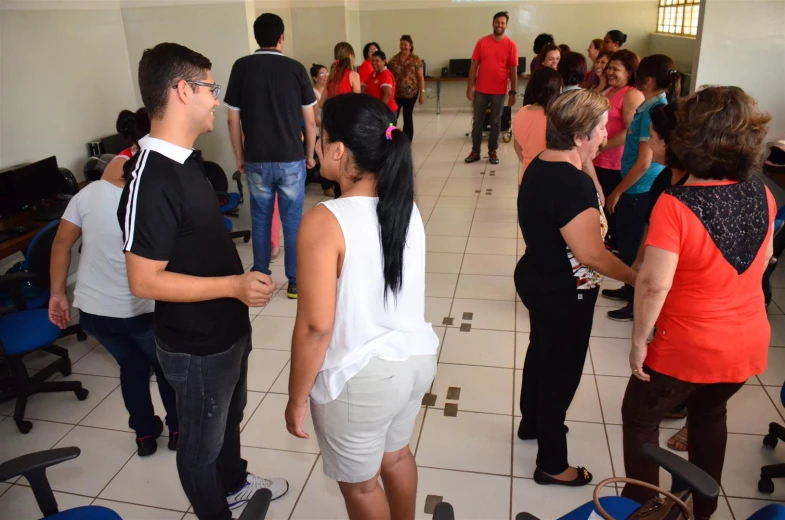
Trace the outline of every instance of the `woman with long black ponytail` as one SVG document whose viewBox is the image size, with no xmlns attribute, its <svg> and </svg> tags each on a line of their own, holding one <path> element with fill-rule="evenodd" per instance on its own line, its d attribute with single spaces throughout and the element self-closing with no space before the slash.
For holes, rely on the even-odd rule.
<svg viewBox="0 0 785 520">
<path fill-rule="evenodd" d="M 339 483 L 350 519 L 385 518 L 414 519 L 418 469 L 408 444 L 423 397 L 435 377 L 438 339 L 425 317 L 425 236 L 423 222 L 414 200 L 413 165 L 409 138 L 393 125 L 391 112 L 381 101 L 362 94 L 347 94 L 328 99 L 323 108 L 321 138 L 317 150 L 323 176 L 341 184 L 342 197 L 320 204 L 303 217 L 298 237 L 298 277 L 300 292 L 293 341 L 286 420 L 288 432 L 300 438 L 310 437 L 301 429 L 309 402 L 326 475 Z M 377 479 L 381 475 L 384 490 Z"/>
</svg>

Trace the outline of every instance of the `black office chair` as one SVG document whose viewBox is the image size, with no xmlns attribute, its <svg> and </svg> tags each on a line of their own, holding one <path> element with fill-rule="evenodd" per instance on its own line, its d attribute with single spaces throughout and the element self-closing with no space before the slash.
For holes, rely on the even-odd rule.
<svg viewBox="0 0 785 520">
<path fill-rule="evenodd" d="M 239 204 L 243 202 L 243 190 L 239 172 L 235 172 L 232 179 L 237 182 L 238 188 L 238 192 L 230 193 L 227 179 L 223 169 L 216 163 L 209 161 L 203 161 L 205 175 L 217 194 L 222 214 L 237 218 L 239 215 Z M 245 243 L 249 242 L 251 238 L 251 231 L 247 230 L 240 231 L 230 231 L 231 238 L 243 238 Z"/>
</svg>

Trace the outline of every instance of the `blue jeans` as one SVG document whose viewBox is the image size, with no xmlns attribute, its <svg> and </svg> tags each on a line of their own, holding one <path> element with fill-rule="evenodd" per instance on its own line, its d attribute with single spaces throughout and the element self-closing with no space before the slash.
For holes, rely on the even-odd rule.
<svg viewBox="0 0 785 520">
<path fill-rule="evenodd" d="M 199 356 L 172 351 L 159 339 L 157 352 L 162 368 L 177 394 L 177 406 L 181 424 L 176 460 L 180 481 L 197 517 L 201 520 L 228 520 L 232 519 L 226 497 L 245 485 L 247 473 L 247 462 L 241 458 L 240 428 L 247 399 L 247 381 L 248 359 L 252 349 L 249 332 L 226 351 L 211 355 Z"/>
<path fill-rule="evenodd" d="M 115 359 L 120 367 L 120 386 L 124 402 L 129 414 L 129 427 L 134 430 L 139 438 L 155 434 L 154 409 L 150 393 L 150 383 L 151 367 L 156 375 L 159 392 L 166 411 L 166 423 L 170 432 L 179 432 L 175 392 L 164 376 L 157 358 L 153 326 L 153 312 L 130 318 L 118 318 L 99 316 L 80 311 L 80 325 L 87 334 L 96 338 Z"/>
<path fill-rule="evenodd" d="M 271 230 L 274 207 L 274 198 L 277 193 L 281 222 L 284 235 L 285 273 L 290 285 L 296 285 L 296 241 L 304 206 L 306 169 L 304 160 L 290 163 L 246 163 L 245 169 L 251 196 L 251 209 L 254 265 L 252 270 L 270 274 L 269 266 L 271 257 Z"/>
<path fill-rule="evenodd" d="M 649 192 L 632 195 L 626 193 L 622 194 L 615 209 L 616 213 L 616 220 L 617 244 L 620 258 L 627 266 L 632 266 L 637 255 L 648 221 Z M 625 285 L 632 302 L 633 290 L 632 286 Z"/>
</svg>

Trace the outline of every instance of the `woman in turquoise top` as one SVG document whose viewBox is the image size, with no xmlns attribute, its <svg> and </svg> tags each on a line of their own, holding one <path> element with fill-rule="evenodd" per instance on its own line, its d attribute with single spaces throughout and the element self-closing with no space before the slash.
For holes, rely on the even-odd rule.
<svg viewBox="0 0 785 520">
<path fill-rule="evenodd" d="M 657 105 L 664 105 L 678 96 L 681 90 L 681 75 L 676 69 L 672 59 L 664 55 L 652 55 L 641 60 L 637 73 L 638 87 L 644 94 L 644 102 L 638 107 L 628 131 L 621 162 L 621 173 L 623 180 L 618 186 L 606 199 L 606 206 L 610 212 L 616 214 L 617 230 L 617 242 L 620 259 L 629 266 L 633 264 L 647 223 L 648 195 L 652 184 L 665 166 L 652 161 L 653 152 L 647 144 L 651 122 L 649 112 L 651 108 Z M 620 289 L 602 291 L 603 297 L 628 302 L 624 308 L 608 312 L 608 318 L 619 321 L 633 321 L 633 310 L 632 303 L 634 294 L 632 286 L 626 285 Z"/>
</svg>

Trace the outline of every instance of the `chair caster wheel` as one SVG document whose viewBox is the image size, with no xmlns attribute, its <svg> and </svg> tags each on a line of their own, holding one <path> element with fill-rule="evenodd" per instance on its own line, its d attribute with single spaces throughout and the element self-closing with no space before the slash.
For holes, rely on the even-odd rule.
<svg viewBox="0 0 785 520">
<path fill-rule="evenodd" d="M 251 237 L 244 237 L 243 239 L 244 243 L 246 243 L 250 242 Z"/>
<path fill-rule="evenodd" d="M 20 433 L 25 434 L 29 433 L 33 426 L 33 424 L 29 421 L 21 420 L 19 421 L 15 421 L 18 429 Z"/>
<path fill-rule="evenodd" d="M 86 341 L 88 337 L 86 333 L 83 331 L 81 331 L 76 334 L 76 336 L 78 341 L 82 342 Z"/>
<path fill-rule="evenodd" d="M 79 401 L 83 401 L 87 399 L 89 392 L 87 389 L 82 388 L 74 391 L 75 396 L 76 396 Z"/>
<path fill-rule="evenodd" d="M 758 481 L 758 488 L 759 492 L 766 494 L 770 494 L 774 492 L 774 484 L 772 480 L 763 478 Z"/>
<path fill-rule="evenodd" d="M 508 134 L 503 137 L 504 144 L 505 143 L 509 143 L 511 140 L 511 136 Z"/>
<path fill-rule="evenodd" d="M 764 437 L 763 441 L 763 445 L 769 448 L 773 449 L 777 446 L 778 442 L 778 438 L 774 435 L 770 434 L 768 434 Z"/>
<path fill-rule="evenodd" d="M 66 363 L 68 364 L 64 364 L 64 366 L 60 369 L 60 373 L 65 377 L 70 376 L 72 372 L 72 368 L 70 362 Z"/>
</svg>

